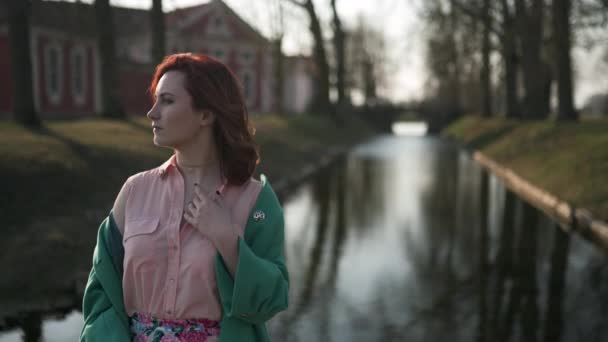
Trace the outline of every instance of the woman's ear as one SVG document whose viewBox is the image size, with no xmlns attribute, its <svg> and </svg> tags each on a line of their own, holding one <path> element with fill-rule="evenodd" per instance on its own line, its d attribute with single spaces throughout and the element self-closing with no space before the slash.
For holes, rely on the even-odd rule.
<svg viewBox="0 0 608 342">
<path fill-rule="evenodd" d="M 200 120 L 201 125 L 204 126 L 212 125 L 214 123 L 215 119 L 215 114 L 211 111 L 207 110 L 203 110 L 201 113 Z"/>
</svg>

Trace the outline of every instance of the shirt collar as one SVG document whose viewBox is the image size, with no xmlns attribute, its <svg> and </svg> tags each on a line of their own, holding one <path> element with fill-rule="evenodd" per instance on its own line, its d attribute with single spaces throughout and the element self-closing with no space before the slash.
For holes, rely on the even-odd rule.
<svg viewBox="0 0 608 342">
<path fill-rule="evenodd" d="M 174 153 L 168 160 L 159 167 L 160 173 L 160 177 L 164 179 L 169 171 L 177 167 L 176 160 L 176 156 Z"/>
</svg>

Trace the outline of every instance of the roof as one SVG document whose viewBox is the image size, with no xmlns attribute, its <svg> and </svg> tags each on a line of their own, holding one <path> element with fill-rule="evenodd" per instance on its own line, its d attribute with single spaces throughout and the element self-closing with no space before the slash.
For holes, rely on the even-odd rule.
<svg viewBox="0 0 608 342">
<path fill-rule="evenodd" d="M 213 0 L 206 3 L 194 6 L 177 9 L 177 10 L 167 13 L 167 26 L 185 33 L 198 33 L 207 25 L 209 17 L 215 14 L 220 14 L 227 19 L 231 32 L 243 39 L 256 43 L 265 44 L 269 42 L 268 40 L 250 25 L 235 12 L 222 0 Z"/>
<path fill-rule="evenodd" d="M 94 5 L 80 2 L 32 0 L 31 23 L 33 27 L 52 29 L 78 36 L 94 38 L 96 30 Z M 213 0 L 199 5 L 180 8 L 165 14 L 167 30 L 176 30 L 188 33 L 200 32 L 201 18 L 220 11 L 226 16 L 234 33 L 248 40 L 258 43 L 265 43 L 269 41 L 246 22 L 221 0 Z M 112 6 L 116 36 L 127 36 L 148 34 L 150 21 L 148 10 Z M 7 14 L 4 6 L 0 6 L 0 25 L 7 21 Z"/>
<path fill-rule="evenodd" d="M 178 8 L 170 12 L 165 14 L 165 19 L 167 26 L 173 26 L 182 21 L 199 13 L 208 11 L 212 2 L 208 2 L 202 4 L 186 7 Z"/>
<path fill-rule="evenodd" d="M 78 36 L 91 37 L 95 37 L 96 27 L 96 21 L 94 7 L 93 5 L 79 2 L 51 1 L 36 0 L 32 1 L 31 16 L 31 26 L 39 28 L 52 29 Z M 113 19 L 117 35 L 123 35 L 146 32 L 148 31 L 149 20 L 148 11 L 137 9 L 112 6 L 114 18 Z M 5 7 L 0 5 L 0 22 L 4 23 L 7 19 L 7 15 Z"/>
</svg>

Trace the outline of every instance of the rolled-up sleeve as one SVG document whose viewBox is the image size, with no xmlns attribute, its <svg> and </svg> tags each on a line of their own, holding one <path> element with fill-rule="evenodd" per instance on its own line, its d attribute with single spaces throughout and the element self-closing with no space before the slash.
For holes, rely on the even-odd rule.
<svg viewBox="0 0 608 342">
<path fill-rule="evenodd" d="M 263 221 L 254 223 L 246 232 L 245 238 L 239 238 L 239 254 L 236 273 L 234 279 L 225 266 L 221 255 L 217 255 L 217 280 L 223 307 L 225 315 L 255 324 L 266 322 L 277 313 L 287 308 L 288 302 L 289 278 L 284 255 L 284 218 L 282 209 L 278 207 L 272 217 L 268 217 Z"/>
</svg>

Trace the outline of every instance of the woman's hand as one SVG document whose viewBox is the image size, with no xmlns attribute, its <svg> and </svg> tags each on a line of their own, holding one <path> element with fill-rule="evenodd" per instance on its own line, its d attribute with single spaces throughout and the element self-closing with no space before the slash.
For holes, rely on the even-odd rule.
<svg viewBox="0 0 608 342">
<path fill-rule="evenodd" d="M 214 192 L 204 193 L 197 184 L 195 187 L 195 192 L 193 200 L 187 205 L 184 215 L 185 220 L 211 241 L 217 246 L 221 239 L 234 233 L 231 220 L 231 214 L 229 208 L 225 205 L 221 196 Z"/>
</svg>

